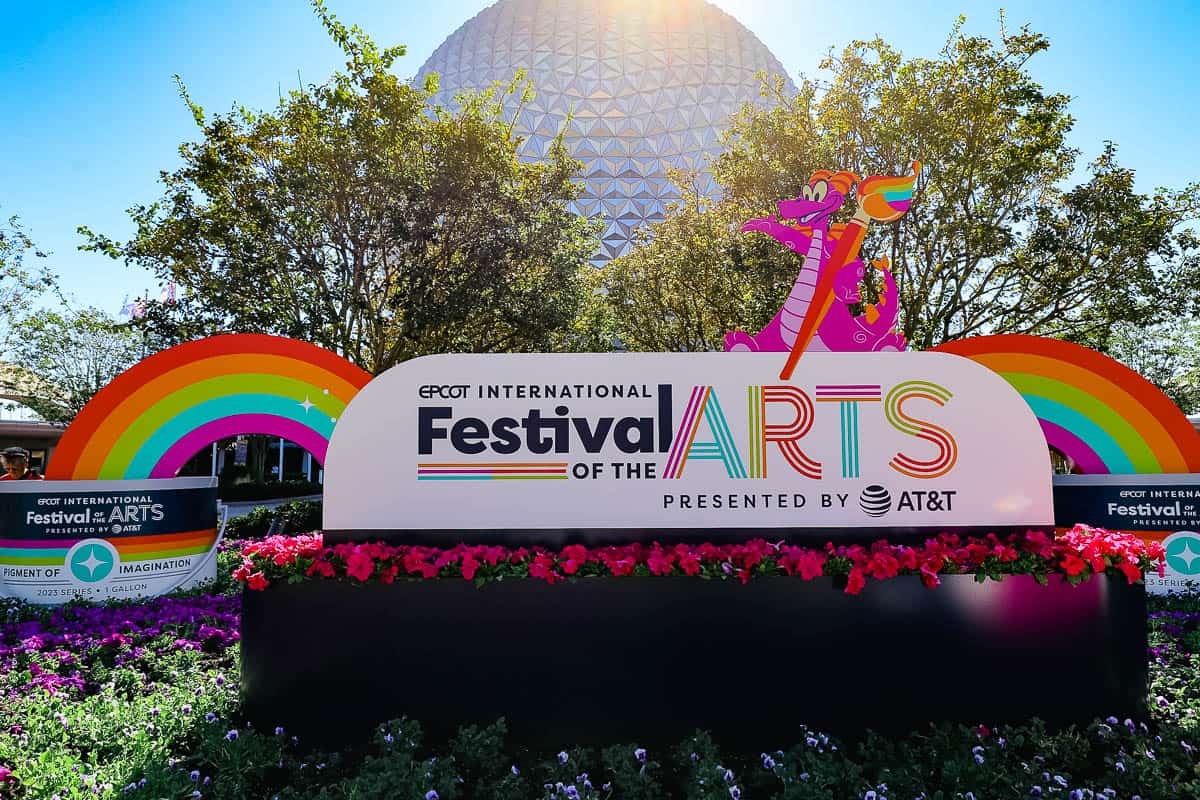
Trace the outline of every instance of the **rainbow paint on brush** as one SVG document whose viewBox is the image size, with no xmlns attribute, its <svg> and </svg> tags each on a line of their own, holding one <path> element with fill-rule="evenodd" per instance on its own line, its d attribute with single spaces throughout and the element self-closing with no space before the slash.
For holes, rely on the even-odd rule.
<svg viewBox="0 0 1200 800">
<path fill-rule="evenodd" d="M 859 206 L 871 219 L 881 222 L 891 222 L 898 219 L 909 210 L 916 180 L 922 170 L 919 162 L 913 161 L 913 172 L 911 176 L 892 177 L 882 176 L 869 176 L 859 183 L 856 193 Z"/>
</svg>

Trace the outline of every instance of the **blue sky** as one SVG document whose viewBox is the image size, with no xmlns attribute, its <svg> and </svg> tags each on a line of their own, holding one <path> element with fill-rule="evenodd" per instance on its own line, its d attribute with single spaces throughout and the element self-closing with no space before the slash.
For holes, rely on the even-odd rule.
<svg viewBox="0 0 1200 800">
<path fill-rule="evenodd" d="M 258 109 L 273 107 L 281 90 L 321 80 L 343 63 L 304 0 L 200 0 L 102 2 L 66 1 L 10 5 L 0 32 L 0 216 L 18 213 L 75 301 L 117 313 L 124 297 L 157 290 L 153 275 L 102 256 L 77 252 L 79 224 L 122 240 L 132 231 L 123 209 L 159 197 L 158 172 L 176 167 L 178 144 L 196 137 L 196 127 L 177 95 L 172 75 L 180 73 L 195 100 L 212 112 L 241 104 Z M 1087 160 L 1097 154 L 1106 138 L 1118 142 L 1123 164 L 1137 169 L 1140 190 L 1200 181 L 1200 159 L 1195 150 L 1200 119 L 1195 50 L 1200 33 L 1200 4 L 1186 0 L 1141 3 L 1068 0 L 1007 3 L 1008 27 L 1026 24 L 1050 37 L 1052 48 L 1031 63 L 1032 72 L 1048 89 L 1070 93 L 1077 123 L 1071 140 Z M 829 4 L 798 0 L 715 0 L 762 39 L 792 76 L 812 73 L 827 48 L 879 34 L 909 55 L 935 55 L 958 13 L 967 15 L 969 33 L 996 34 L 999 4 L 971 2 L 883 2 L 875 0 Z M 343 21 L 358 23 L 383 45 L 403 43 L 410 49 L 396 71 L 411 76 L 446 36 L 488 4 L 488 0 L 440 0 L 435 4 L 404 1 L 326 0 Z"/>
</svg>

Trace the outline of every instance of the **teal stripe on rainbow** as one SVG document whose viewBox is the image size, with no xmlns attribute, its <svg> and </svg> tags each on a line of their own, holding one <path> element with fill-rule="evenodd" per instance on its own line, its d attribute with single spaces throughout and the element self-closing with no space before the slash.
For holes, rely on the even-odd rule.
<svg viewBox="0 0 1200 800">
<path fill-rule="evenodd" d="M 154 467 L 171 446 L 192 431 L 217 420 L 236 415 L 251 414 L 267 415 L 296 422 L 310 429 L 327 441 L 335 425 L 333 418 L 345 407 L 341 402 L 333 406 L 334 416 L 315 406 L 307 410 L 301 403 L 289 396 L 241 393 L 203 401 L 192 405 L 154 429 L 135 453 L 117 451 L 105 462 L 103 475 L 150 474 Z M 319 389 L 312 387 L 302 397 L 318 393 Z"/>
</svg>

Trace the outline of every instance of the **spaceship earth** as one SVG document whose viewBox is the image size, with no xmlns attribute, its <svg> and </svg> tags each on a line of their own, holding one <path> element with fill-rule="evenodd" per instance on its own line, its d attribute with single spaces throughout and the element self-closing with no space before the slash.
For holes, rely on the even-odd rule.
<svg viewBox="0 0 1200 800">
<path fill-rule="evenodd" d="M 528 159 L 542 158 L 570 115 L 564 139 L 569 153 L 583 164 L 582 189 L 573 211 L 603 222 L 600 250 L 592 261 L 598 267 L 625 251 L 638 227 L 664 218 L 667 206 L 680 195 L 668 177 L 669 167 L 693 173 L 701 191 L 713 197 L 719 190 L 705 166 L 721 150 L 717 138 L 729 119 L 746 101 L 761 103 L 757 73 L 785 75 L 783 67 L 755 35 L 728 14 L 703 0 L 500 0 L 465 23 L 442 43 L 419 71 L 418 78 L 435 71 L 441 79 L 435 102 L 452 107 L 454 95 L 464 89 L 486 89 L 498 81 L 506 83 L 523 67 L 537 92 L 534 100 L 520 109 L 514 128 L 523 139 L 520 155 Z M 516 113 L 518 101 L 510 98 L 509 114 Z"/>
</svg>

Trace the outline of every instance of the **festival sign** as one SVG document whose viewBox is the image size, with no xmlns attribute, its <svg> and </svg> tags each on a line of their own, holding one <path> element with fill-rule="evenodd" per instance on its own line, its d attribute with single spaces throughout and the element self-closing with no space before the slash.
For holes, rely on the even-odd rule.
<svg viewBox="0 0 1200 800">
<path fill-rule="evenodd" d="M 17 481 L 0 483 L 0 595 L 42 604 L 58 604 L 78 599 L 97 600 L 151 596 L 213 580 L 216 576 L 216 547 L 218 540 L 215 479 L 206 477 L 129 481 Z"/>
<path fill-rule="evenodd" d="M 1000 377 L 965 358 L 925 353 L 808 354 L 789 381 L 778 380 L 779 357 L 772 353 L 686 354 L 450 355 L 418 358 L 377 376 L 349 404 L 331 438 L 325 492 L 325 528 L 330 532 L 711 529 L 937 528 L 1018 529 L 1052 524 L 1048 453 L 1036 419 L 1018 394 Z"/>
</svg>

